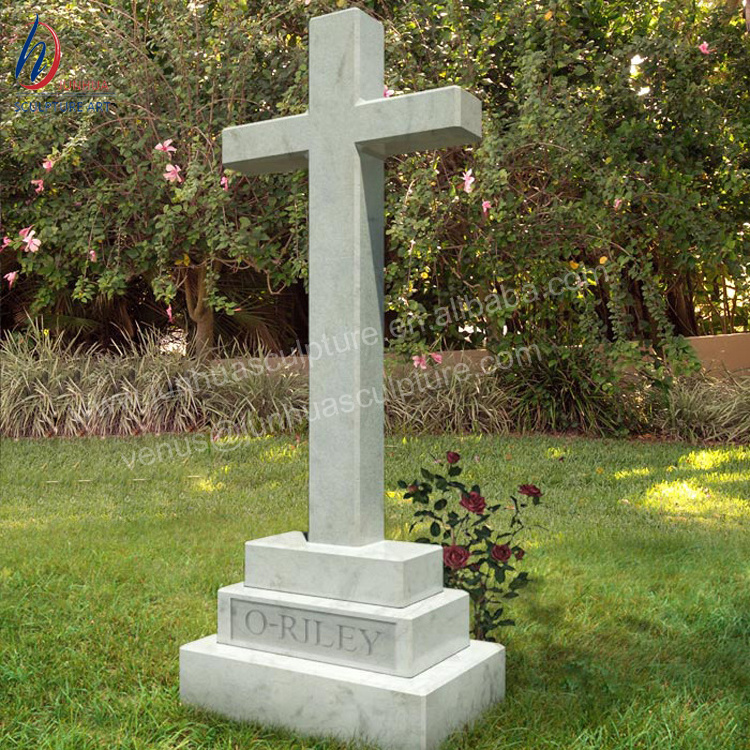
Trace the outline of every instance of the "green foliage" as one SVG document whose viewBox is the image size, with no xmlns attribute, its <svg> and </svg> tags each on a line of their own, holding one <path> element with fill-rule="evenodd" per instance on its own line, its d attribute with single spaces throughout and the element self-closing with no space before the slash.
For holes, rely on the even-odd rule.
<svg viewBox="0 0 750 750">
<path fill-rule="evenodd" d="M 507 532 L 498 530 L 499 511 L 503 504 L 488 505 L 482 496 L 480 486 L 475 484 L 470 488 L 458 479 L 463 470 L 459 465 L 461 455 L 450 450 L 446 454 L 446 474 L 440 474 L 422 467 L 421 478 L 410 483 L 399 479 L 398 486 L 405 491 L 404 499 L 411 500 L 415 508 L 410 529 L 426 529 L 429 536 L 418 538 L 417 542 L 440 544 L 443 550 L 444 586 L 467 591 L 471 600 L 472 634 L 475 639 L 496 641 L 499 635 L 498 628 L 516 624 L 513 620 L 504 617 L 505 601 L 518 597 L 518 591 L 529 583 L 528 573 L 518 571 L 510 561 L 513 556 L 519 562 L 526 553 L 515 541 L 524 529 L 523 511 L 530 504 L 538 506 L 542 492 L 535 485 L 520 485 L 519 491 L 526 501 L 510 496 L 513 504 Z"/>
<path fill-rule="evenodd" d="M 219 134 L 229 124 L 289 113 L 303 100 L 304 6 L 292 15 L 259 17 L 240 2 L 156 2 L 140 7 L 127 2 L 78 2 L 45 9 L 44 18 L 58 33 L 65 53 L 56 80 L 107 81 L 111 103 L 108 113 L 84 110 L 83 114 L 14 112 L 13 106 L 21 97 L 12 77 L 18 50 L 36 6 L 26 0 L 4 7 L 2 26 L 13 31 L 16 44 L 3 45 L 0 62 L 6 84 L 1 95 L 3 144 L 0 166 L 4 231 L 13 241 L 1 259 L 4 274 L 15 268 L 22 272 L 17 290 L 32 289 L 19 303 L 31 316 L 58 311 L 63 302 L 86 305 L 124 295 L 134 279 L 146 278 L 162 311 L 173 301 L 187 311 L 186 319 L 199 325 L 207 310 L 233 316 L 243 299 L 221 287 L 220 278 L 240 271 L 263 281 L 254 288 L 256 305 L 304 274 L 306 200 L 301 176 L 272 176 L 252 181 L 222 172 Z M 37 253 L 28 252 L 17 231 L 32 225 L 42 246 Z M 183 182 L 165 180 L 167 165 L 179 165 Z M 171 138 L 175 153 L 158 152 L 154 146 Z M 44 192 L 35 195 L 29 181 L 44 178 Z M 46 159 L 55 163 L 48 172 L 41 166 Z M 228 177 L 228 190 L 219 183 L 223 175 Z"/>
<path fill-rule="evenodd" d="M 429 87 L 432 80 L 467 86 L 482 98 L 485 113 L 483 142 L 477 150 L 403 159 L 389 192 L 391 264 L 388 271 L 390 309 L 448 345 L 463 337 L 475 344 L 530 343 L 549 337 L 562 344 L 590 343 L 592 331 L 600 342 L 640 340 L 652 344 L 670 360 L 672 335 L 717 332 L 748 326 L 748 235 L 750 108 L 750 42 L 739 10 L 729 18 L 721 5 L 644 2 L 538 3 L 510 1 L 488 4 L 468 0 L 435 8 L 431 2 L 409 3 L 410 18 L 399 16 L 389 49 L 400 79 L 388 82 L 400 91 Z M 431 311 L 458 297 L 508 296 L 511 291 L 526 299 L 523 304 L 502 306 L 471 321 L 471 331 L 441 326 Z M 477 178 L 470 194 L 463 191 L 459 174 L 470 166 Z M 562 278 L 576 268 L 581 283 L 550 288 L 551 280 Z M 710 55 L 698 49 L 702 39 L 710 40 Z M 482 201 L 492 204 L 483 216 Z"/>
<path fill-rule="evenodd" d="M 216 361 L 164 352 L 159 337 L 140 330 L 135 344 L 121 343 L 106 350 L 82 344 L 31 323 L 23 335 L 13 333 L 0 341 L 0 435 L 14 437 L 136 435 L 146 432 L 189 432 L 206 429 L 221 437 L 306 433 L 308 395 L 307 378 L 292 365 L 287 367 L 272 359 L 265 373 L 262 356 Z M 533 359 L 512 370 L 483 374 L 436 368 L 425 375 L 413 369 L 397 371 L 385 382 L 385 425 L 387 434 L 507 434 L 520 432 L 567 431 L 596 435 L 654 434 L 691 440 L 750 442 L 750 377 L 720 380 L 690 376 L 676 378 L 669 388 L 632 371 L 621 372 L 613 388 L 607 383 L 610 363 L 596 352 L 563 348 L 549 352 L 558 359 Z"/>
<path fill-rule="evenodd" d="M 665 434 L 692 440 L 750 443 L 750 376 L 746 375 L 728 376 L 723 378 L 699 377 L 677 381 L 671 390 L 666 413 L 660 426 Z"/>
<path fill-rule="evenodd" d="M 470 374 L 462 378 L 455 372 L 439 380 L 427 381 L 417 373 L 401 373 L 399 377 L 389 377 L 385 384 L 385 424 L 387 432 L 394 434 L 417 434 L 470 433 L 507 434 L 517 427 L 512 413 L 516 402 L 507 389 L 501 387 L 495 377 Z"/>
<path fill-rule="evenodd" d="M 205 360 L 164 353 L 157 338 L 143 334 L 139 346 L 124 344 L 107 353 L 68 341 L 65 337 L 32 327 L 26 337 L 12 336 L 0 342 L 0 376 L 4 385 L 0 394 L 0 434 L 18 437 L 101 435 L 133 435 L 165 432 L 188 433 L 207 428 L 215 438 L 306 430 L 307 382 L 294 372 L 265 373 L 262 361 L 258 359 L 214 364 Z"/>
<path fill-rule="evenodd" d="M 748 328 L 750 93 L 750 35 L 746 34 L 741 5 L 665 2 L 556 2 L 543 5 L 525 0 L 381 3 L 363 3 L 386 23 L 386 81 L 397 94 L 456 83 L 476 93 L 484 103 L 484 138 L 480 148 L 404 156 L 389 162 L 386 299 L 388 313 L 414 329 L 401 348 L 423 341 L 446 348 L 469 345 L 512 346 L 546 338 L 574 346 L 585 340 L 647 342 L 668 362 L 673 334 L 723 332 Z M 6 85 L 1 92 L 0 198 L 3 206 L 2 229 L 14 242 L 0 257 L 3 274 L 21 271 L 14 289 L 1 288 L 7 310 L 53 314 L 126 294 L 136 280 L 146 281 L 162 311 L 171 301 L 183 324 L 212 329 L 211 311 L 228 318 L 248 302 L 220 283 L 234 272 L 252 275 L 251 296 L 259 303 L 306 275 L 305 176 L 229 177 L 229 191 L 222 190 L 219 134 L 224 126 L 302 112 L 307 103 L 306 28 L 308 17 L 343 7 L 331 0 L 256 3 L 240 0 L 130 2 L 81 0 L 45 8 L 44 15 L 63 41 L 64 55 L 57 79 L 107 80 L 113 90 L 111 113 L 36 115 L 12 111 L 20 89 L 12 79 L 19 46 L 37 6 L 26 0 L 4 5 L 1 21 L 11 40 L 0 52 Z M 459 320 L 441 326 L 433 312 L 457 297 L 483 297 L 504 290 L 536 289 L 522 304 L 483 312 L 466 329 Z M 25 253 L 17 232 L 32 225 L 43 245 L 37 254 Z M 547 285 L 576 267 L 582 282 L 551 295 Z M 182 168 L 183 183 L 169 183 L 162 176 L 169 158 Z M 470 167 L 477 179 L 471 193 L 463 192 L 461 174 Z M 176 154 L 155 153 L 154 145 L 172 137 Z M 45 178 L 45 192 L 35 195 L 30 180 Z M 49 174 L 40 166 L 47 157 L 56 161 Z"/>
<path fill-rule="evenodd" d="M 499 384 L 509 395 L 513 402 L 512 414 L 514 423 L 524 431 L 539 432 L 575 431 L 590 434 L 623 436 L 647 430 L 657 413 L 664 408 L 668 397 L 667 375 L 654 366 L 646 351 L 637 345 L 626 342 L 609 348 L 598 344 L 595 348 L 584 345 L 560 347 L 550 342 L 539 342 L 537 357 L 530 358 L 524 366 L 500 373 Z"/>
</svg>

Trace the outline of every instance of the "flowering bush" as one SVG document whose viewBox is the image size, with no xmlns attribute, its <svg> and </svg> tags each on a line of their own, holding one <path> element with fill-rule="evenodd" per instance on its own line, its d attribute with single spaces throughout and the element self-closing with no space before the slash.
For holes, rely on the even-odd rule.
<svg viewBox="0 0 750 750">
<path fill-rule="evenodd" d="M 469 487 L 457 479 L 461 475 L 460 454 L 449 450 L 445 455 L 446 473 L 440 474 L 421 468 L 422 481 L 399 481 L 399 487 L 406 490 L 404 497 L 415 503 L 414 520 L 410 530 L 427 523 L 429 536 L 417 538 L 418 542 L 439 544 L 443 547 L 444 586 L 464 590 L 470 595 L 472 612 L 472 636 L 477 639 L 494 640 L 498 628 L 515 624 L 514 620 L 504 617 L 504 602 L 519 596 L 518 591 L 528 584 L 528 574 L 517 570 L 515 566 L 527 553 L 517 542 L 517 538 L 524 529 L 523 512 L 529 505 L 538 505 L 543 492 L 534 484 L 523 484 L 518 489 L 518 497 L 510 496 L 511 506 L 505 506 L 501 503 L 488 505 L 478 484 Z M 500 530 L 498 511 L 504 508 L 512 512 L 507 530 Z"/>
<path fill-rule="evenodd" d="M 626 2 L 565 3 L 404 0 L 392 3 L 359 3 L 384 20 L 388 64 L 383 95 L 390 98 L 449 84 L 462 86 L 482 99 L 484 136 L 479 147 L 409 154 L 389 162 L 386 195 L 385 301 L 392 341 L 427 370 L 430 350 L 469 346 L 507 350 L 549 338 L 574 350 L 597 351 L 616 341 L 618 363 L 636 340 L 646 346 L 626 369 L 637 368 L 676 334 L 716 333 L 746 329 L 750 321 L 748 294 L 750 167 L 747 145 L 747 96 L 750 62 L 742 4 Z M 215 328 L 251 327 L 275 350 L 281 341 L 277 301 L 286 289 L 295 300 L 307 278 L 307 178 L 300 174 L 247 177 L 222 170 L 220 136 L 223 127 L 305 112 L 308 102 L 308 19 L 345 6 L 344 0 L 187 2 L 183 0 L 39 2 L 14 0 L 0 5 L 2 20 L 0 190 L 2 210 L 0 261 L 0 325 L 10 328 L 40 314 L 50 323 L 86 331 L 109 309 L 120 330 L 135 330 L 135 322 L 166 324 L 170 316 L 194 330 L 197 350 L 213 341 Z M 38 6 L 64 44 L 59 82 L 92 77 L 108 80 L 112 98 L 106 113 L 33 114 L 18 107 L 23 91 L 11 78 Z M 568 371 L 558 357 L 549 357 L 550 372 Z M 21 243 L 19 229 L 29 226 L 36 235 Z M 497 300 L 477 310 L 469 298 Z M 306 336 L 303 311 L 297 333 Z M 543 401 L 538 410 L 556 413 Z"/>
</svg>

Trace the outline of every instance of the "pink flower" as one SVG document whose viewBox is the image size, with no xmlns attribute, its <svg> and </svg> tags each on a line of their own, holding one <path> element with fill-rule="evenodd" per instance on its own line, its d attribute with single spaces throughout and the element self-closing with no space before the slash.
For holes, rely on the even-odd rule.
<svg viewBox="0 0 750 750">
<path fill-rule="evenodd" d="M 613 205 L 615 211 L 618 211 L 624 201 L 620 198 L 618 198 L 614 200 Z"/>
<path fill-rule="evenodd" d="M 492 205 L 490 201 L 486 200 L 485 199 L 482 203 L 482 210 L 484 215 L 487 216 Z"/>
<path fill-rule="evenodd" d="M 32 227 L 28 227 L 21 230 L 19 233 L 26 245 L 25 252 L 29 252 L 36 253 L 41 245 L 41 241 L 35 237 L 35 231 L 30 228 Z"/>
<path fill-rule="evenodd" d="M 438 353 L 430 353 L 430 356 L 436 364 L 441 364 L 443 359 L 442 355 Z"/>
<path fill-rule="evenodd" d="M 160 143 L 155 146 L 155 150 L 157 150 L 166 153 L 172 153 L 176 152 L 176 148 L 172 146 L 173 139 L 168 139 Z"/>
<path fill-rule="evenodd" d="M 387 85 L 384 85 L 384 91 L 383 95 L 386 99 L 394 95 L 394 91 L 391 89 L 389 89 Z"/>
<path fill-rule="evenodd" d="M 414 355 L 412 358 L 415 368 L 420 368 L 423 370 L 427 370 L 427 360 L 425 355 Z"/>
<path fill-rule="evenodd" d="M 48 159 L 44 161 L 42 165 L 45 170 L 49 172 L 50 171 L 51 171 L 55 163 L 52 159 Z"/>
<path fill-rule="evenodd" d="M 176 165 L 168 164 L 165 172 L 163 175 L 165 179 L 171 182 L 181 182 L 184 180 L 179 175 L 181 168 Z"/>
<path fill-rule="evenodd" d="M 10 290 L 18 277 L 18 271 L 13 271 L 3 276 L 8 282 Z"/>
<path fill-rule="evenodd" d="M 462 179 L 464 183 L 463 188 L 466 193 L 471 193 L 473 189 L 473 183 L 475 182 L 475 178 L 472 174 L 472 168 L 462 174 Z"/>
<path fill-rule="evenodd" d="M 699 49 L 704 55 L 708 55 L 715 51 L 709 48 L 709 44 L 705 41 L 704 41 L 699 45 Z"/>
<path fill-rule="evenodd" d="M 35 192 L 38 194 L 44 191 L 44 181 L 43 179 L 39 179 L 35 180 L 31 179 L 31 184 L 36 186 L 36 188 Z"/>
<path fill-rule="evenodd" d="M 222 176 L 220 182 L 221 187 L 226 191 L 230 190 L 229 189 L 229 182 L 227 177 L 226 176 Z"/>
<path fill-rule="evenodd" d="M 88 254 L 89 259 L 92 263 L 97 261 L 97 255 L 95 250 L 91 249 Z"/>
<path fill-rule="evenodd" d="M 173 324 L 173 314 L 171 304 L 166 308 L 166 312 L 169 322 Z"/>
<path fill-rule="evenodd" d="M 11 239 L 7 236 L 6 235 L 3 239 L 2 245 L 0 246 L 0 250 L 4 249 L 6 247 L 11 244 Z"/>
</svg>

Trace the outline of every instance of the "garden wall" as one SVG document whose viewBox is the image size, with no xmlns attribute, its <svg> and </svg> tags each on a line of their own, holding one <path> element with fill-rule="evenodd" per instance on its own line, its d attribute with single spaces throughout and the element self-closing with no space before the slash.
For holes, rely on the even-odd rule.
<svg viewBox="0 0 750 750">
<path fill-rule="evenodd" d="M 734 333 L 736 334 L 714 335 L 695 337 L 691 337 L 687 339 L 707 372 L 713 375 L 720 375 L 726 372 L 733 372 L 745 371 L 750 373 L 750 333 Z"/>
</svg>

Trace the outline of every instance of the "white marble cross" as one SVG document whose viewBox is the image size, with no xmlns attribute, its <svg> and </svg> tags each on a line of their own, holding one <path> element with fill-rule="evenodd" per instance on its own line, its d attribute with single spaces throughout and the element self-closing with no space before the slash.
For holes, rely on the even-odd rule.
<svg viewBox="0 0 750 750">
<path fill-rule="evenodd" d="M 481 102 L 456 86 L 384 99 L 383 25 L 358 9 L 349 9 L 311 19 L 309 38 L 309 109 L 305 114 L 229 128 L 223 131 L 223 161 L 226 167 L 251 175 L 309 169 L 310 427 L 309 538 L 311 542 L 358 546 L 382 540 L 384 523 L 383 432 L 383 321 L 384 159 L 394 154 L 473 143 L 481 137 Z"/>
</svg>

